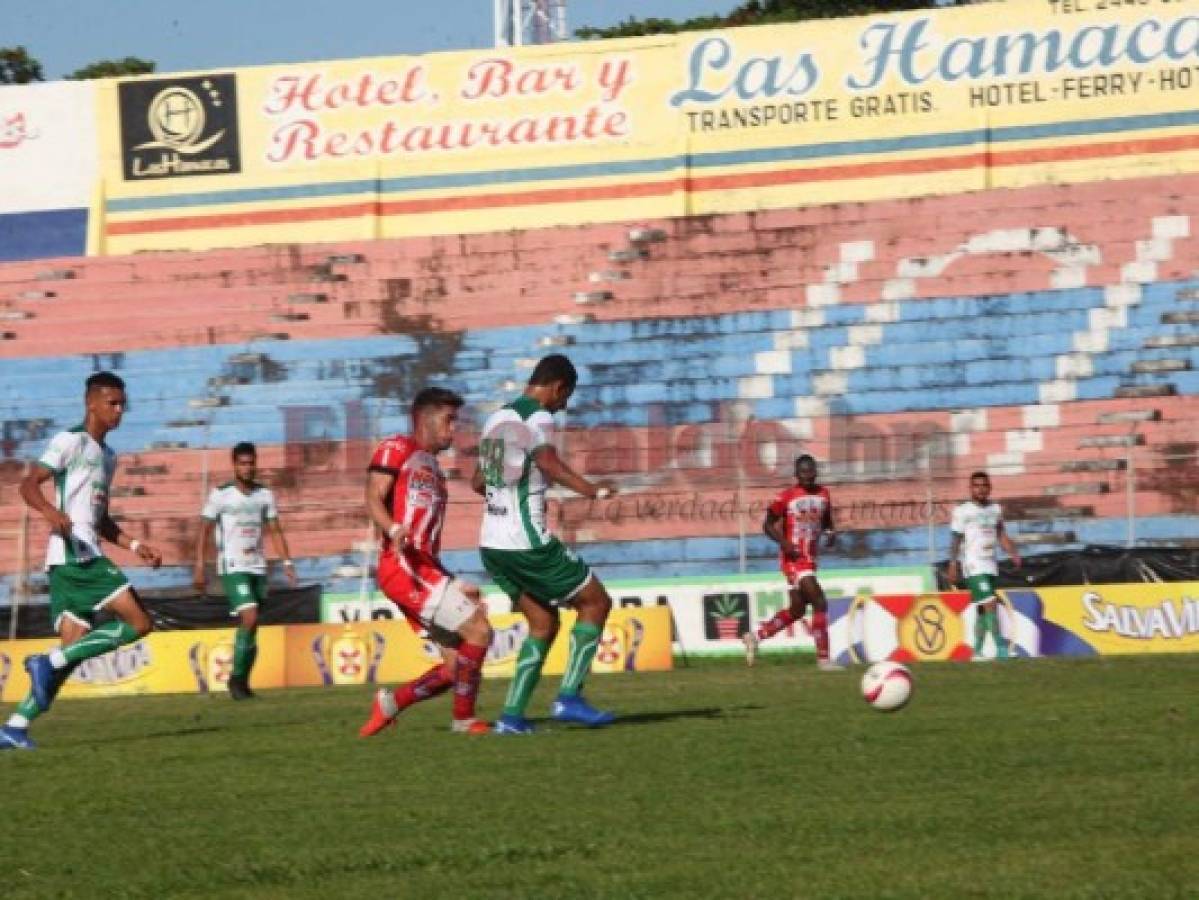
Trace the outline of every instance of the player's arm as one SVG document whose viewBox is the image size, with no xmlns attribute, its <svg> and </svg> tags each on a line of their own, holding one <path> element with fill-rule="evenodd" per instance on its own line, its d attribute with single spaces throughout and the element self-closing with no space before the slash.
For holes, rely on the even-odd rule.
<svg viewBox="0 0 1199 900">
<path fill-rule="evenodd" d="M 46 499 L 41 486 L 56 474 L 53 470 L 43 465 L 39 464 L 30 467 L 20 484 L 19 492 L 26 505 L 44 518 L 53 530 L 69 535 L 72 527 L 70 517 Z"/>
<path fill-rule="evenodd" d="M 612 482 L 606 480 L 593 482 L 574 471 L 559 455 L 555 447 L 550 444 L 544 444 L 534 450 L 532 455 L 535 463 L 544 476 L 551 482 L 562 486 L 584 497 L 592 499 L 602 499 L 615 493 L 615 487 Z"/>
<path fill-rule="evenodd" d="M 193 567 L 193 586 L 202 593 L 206 591 L 206 551 L 211 541 L 215 526 L 215 522 L 207 517 L 202 517 L 195 552 L 195 559 Z"/>
<path fill-rule="evenodd" d="M 295 588 L 297 581 L 295 567 L 290 555 L 287 543 L 279 518 L 277 516 L 268 519 L 268 530 L 276 555 L 280 559 L 290 586 Z"/>
<path fill-rule="evenodd" d="M 407 535 L 403 525 L 394 521 L 387 506 L 387 500 L 396 482 L 396 472 L 373 468 L 368 473 L 365 497 L 368 515 L 373 524 L 384 534 L 388 535 L 397 546 L 402 544 Z"/>
<path fill-rule="evenodd" d="M 120 528 L 106 511 L 97 526 L 97 533 L 102 539 L 135 553 L 139 558 L 157 569 L 162 563 L 161 553 L 149 545 L 131 537 L 124 532 Z"/>
<path fill-rule="evenodd" d="M 798 549 L 791 544 L 787 539 L 784 529 L 783 521 L 784 517 L 768 507 L 763 523 L 763 530 L 766 535 L 777 543 L 784 554 L 789 558 L 793 559 L 798 557 Z"/>
<path fill-rule="evenodd" d="M 1002 521 L 997 523 L 997 536 L 1000 544 L 1008 555 L 1011 560 L 1014 567 L 1018 569 L 1022 567 L 1022 559 L 1015 544 L 1007 533 Z"/>
<path fill-rule="evenodd" d="M 477 494 L 484 497 L 486 493 L 486 483 L 484 474 L 480 465 L 476 464 L 470 480 L 471 489 Z"/>
<path fill-rule="evenodd" d="M 825 507 L 822 522 L 822 527 L 825 537 L 825 547 L 830 549 L 836 544 L 836 533 L 833 516 L 831 500 L 829 500 Z"/>
<path fill-rule="evenodd" d="M 951 586 L 958 584 L 960 577 L 960 568 L 958 562 L 961 550 L 963 539 L 963 533 L 955 531 L 951 533 L 951 545 L 949 555 L 949 559 L 946 571 L 947 578 Z"/>
</svg>

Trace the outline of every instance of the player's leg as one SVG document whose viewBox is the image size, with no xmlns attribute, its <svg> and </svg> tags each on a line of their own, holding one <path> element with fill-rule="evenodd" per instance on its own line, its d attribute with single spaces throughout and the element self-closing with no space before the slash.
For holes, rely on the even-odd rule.
<svg viewBox="0 0 1199 900">
<path fill-rule="evenodd" d="M 789 603 L 787 607 L 782 608 L 768 620 L 760 625 L 754 633 L 755 643 L 766 640 L 802 619 L 805 612 L 807 601 L 798 581 L 791 580 L 788 592 Z"/>
<path fill-rule="evenodd" d="M 242 607 L 237 613 L 238 625 L 235 633 L 233 666 L 228 685 L 231 697 L 236 700 L 252 699 L 256 696 L 249 686 L 250 674 L 257 656 L 258 604 L 250 604 Z"/>
<path fill-rule="evenodd" d="M 402 711 L 415 704 L 439 695 L 453 686 L 457 654 L 453 646 L 458 641 L 454 635 L 435 632 L 431 635 L 438 645 L 443 661 L 432 666 L 416 678 L 393 689 L 381 688 L 375 693 L 368 721 L 358 730 L 361 737 L 369 737 L 391 725 Z M 425 601 L 425 595 L 411 573 L 392 561 L 393 557 L 386 555 L 380 563 L 377 583 L 385 596 L 397 605 L 415 630 L 420 630 L 425 624 L 419 616 Z"/>
<path fill-rule="evenodd" d="M 477 586 L 446 575 L 434 589 L 430 600 L 425 609 L 425 619 L 438 631 L 455 633 L 458 639 L 452 672 L 453 686 L 452 730 L 461 733 L 483 733 L 490 730 L 490 725 L 476 718 L 476 705 L 486 653 L 491 643 L 493 634 Z"/>
<path fill-rule="evenodd" d="M 106 609 L 117 618 L 96 628 L 88 628 L 76 640 L 43 654 L 27 658 L 25 665 L 31 681 L 33 694 L 43 711 L 47 709 L 57 689 L 54 682 L 66 679 L 70 669 L 84 661 L 137 641 L 152 630 L 152 623 L 123 574 L 108 558 L 100 557 L 84 564 L 55 566 L 51 571 L 52 612 L 58 619 L 67 616 L 84 625 L 90 624 L 93 613 Z"/>
<path fill-rule="evenodd" d="M 369 718 L 359 731 L 360 737 L 370 737 L 391 725 L 402 711 L 415 704 L 439 695 L 449 689 L 454 684 L 454 672 L 457 655 L 455 648 L 438 645 L 443 661 L 432 666 L 415 679 L 393 688 L 381 688 L 375 693 Z"/>
<path fill-rule="evenodd" d="M 1007 646 L 1000 633 L 995 609 L 996 603 L 993 577 L 986 575 L 975 575 L 967 578 L 967 582 L 976 611 L 974 651 L 974 659 L 984 659 L 983 652 L 987 634 L 992 635 L 996 648 L 996 656 L 1002 658 L 1007 655 Z"/>
<path fill-rule="evenodd" d="M 249 675 L 257 655 L 257 634 L 260 593 L 264 593 L 265 576 L 260 584 L 255 576 L 248 573 L 229 573 L 220 576 L 229 609 L 229 613 L 238 623 L 235 634 L 233 667 L 228 684 L 230 695 L 234 700 L 250 699 L 254 696 L 249 687 Z"/>
<path fill-rule="evenodd" d="M 842 668 L 830 659 L 830 653 L 827 614 L 827 601 L 822 588 L 814 572 L 805 575 L 800 582 L 799 589 L 806 603 L 813 609 L 811 631 L 816 646 L 817 664 L 822 670 L 829 671 L 838 670 Z"/>
<path fill-rule="evenodd" d="M 32 688 L 18 704 L 0 731 L 0 749 L 34 749 L 35 745 L 28 735 L 28 729 L 31 723 L 45 711 L 38 703 Z M 62 615 L 58 617 L 58 633 L 62 645 L 68 645 L 77 641 L 87 633 L 90 625 L 71 616 Z M 55 670 L 48 698 L 47 710 L 75 666 L 69 666 L 60 671 Z"/>
<path fill-rule="evenodd" d="M 552 709 L 555 718 L 594 727 L 609 724 L 616 718 L 613 714 L 592 708 L 581 696 L 583 685 L 591 669 L 607 619 L 612 607 L 612 601 L 604 585 L 592 572 L 570 600 L 578 615 L 577 621 L 571 631 L 567 662 L 559 692 Z"/>
<path fill-rule="evenodd" d="M 560 623 L 557 610 L 539 602 L 529 595 L 521 593 L 515 601 L 515 610 L 523 615 L 528 622 L 529 632 L 519 650 L 514 672 L 505 700 L 500 718 L 496 721 L 495 728 L 496 733 L 521 734 L 531 733 L 533 729 L 525 714 L 531 696 L 540 679 L 549 648 L 557 635 Z"/>
</svg>

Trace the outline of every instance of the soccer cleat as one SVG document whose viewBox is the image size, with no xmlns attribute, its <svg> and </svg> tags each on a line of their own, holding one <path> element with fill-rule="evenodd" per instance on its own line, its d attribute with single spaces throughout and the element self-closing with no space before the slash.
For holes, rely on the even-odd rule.
<svg viewBox="0 0 1199 900">
<path fill-rule="evenodd" d="M 25 657 L 24 666 L 30 678 L 32 695 L 40 710 L 44 712 L 49 709 L 57 689 L 58 676 L 47 655 L 41 654 Z"/>
<path fill-rule="evenodd" d="M 386 689 L 379 689 L 373 698 L 370 716 L 366 723 L 362 725 L 359 731 L 360 737 L 369 737 L 378 733 L 394 723 L 397 714 L 388 714 L 384 707 Z"/>
<path fill-rule="evenodd" d="M 510 715 L 502 715 L 495 723 L 493 730 L 495 734 L 517 734 L 522 735 L 533 734 L 535 730 L 533 724 L 522 716 Z"/>
<path fill-rule="evenodd" d="M 7 750 L 34 750 L 36 745 L 29 736 L 27 729 L 5 726 L 0 728 L 0 751 Z"/>
<path fill-rule="evenodd" d="M 228 683 L 228 687 L 231 698 L 236 701 L 256 699 L 257 695 L 250 689 L 248 683 L 243 680 L 231 678 Z"/>
<path fill-rule="evenodd" d="M 744 645 L 746 664 L 749 667 L 753 667 L 756 660 L 758 648 L 758 640 L 756 636 L 753 632 L 746 632 L 742 637 Z"/>
<path fill-rule="evenodd" d="M 589 704 L 580 696 L 563 697 L 559 696 L 552 704 L 551 713 L 556 720 L 584 725 L 588 727 L 598 727 L 608 725 L 615 721 L 616 716 L 612 713 L 596 709 Z"/>
<path fill-rule="evenodd" d="M 818 659 L 817 666 L 820 671 L 827 672 L 845 671 L 845 667 L 830 659 L 824 659 L 819 661 Z"/>
<path fill-rule="evenodd" d="M 451 731 L 455 733 L 474 734 L 483 734 L 488 733 L 492 730 L 492 726 L 488 722 L 475 718 L 468 719 L 453 719 L 451 725 Z"/>
</svg>

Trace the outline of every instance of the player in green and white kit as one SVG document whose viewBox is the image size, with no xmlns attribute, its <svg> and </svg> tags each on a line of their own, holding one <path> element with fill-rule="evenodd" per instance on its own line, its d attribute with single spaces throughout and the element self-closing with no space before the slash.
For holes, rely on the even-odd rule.
<svg viewBox="0 0 1199 900">
<path fill-rule="evenodd" d="M 587 498 L 602 498 L 615 492 L 609 483 L 592 483 L 563 462 L 553 444 L 553 413 L 565 409 L 577 383 L 578 373 L 568 358 L 557 353 L 539 360 L 521 397 L 489 416 L 480 441 L 480 462 L 472 477 L 472 488 L 486 498 L 479 549 L 487 572 L 529 622 L 530 631 L 520 650 L 503 711 L 495 726 L 496 733 L 525 734 L 534 729 L 525 717 L 526 706 L 540 677 L 545 658 L 559 628 L 558 605 L 572 605 L 579 617 L 571 632 L 567 667 L 551 713 L 557 719 L 595 727 L 613 722 L 613 714 L 592 708 L 581 696 L 581 689 L 592 664 L 612 602 L 605 588 L 587 565 L 550 533 L 546 519 L 546 489 L 555 482 Z"/>
<path fill-rule="evenodd" d="M 42 456 L 20 483 L 20 495 L 29 507 L 44 517 L 51 527 L 46 559 L 52 622 L 62 644 L 48 653 L 25 658 L 32 688 L 0 731 L 0 749 L 34 749 L 27 730 L 31 721 L 49 708 L 63 683 L 80 663 L 136 641 L 150 632 L 153 624 L 121 570 L 102 553 L 101 539 L 132 551 L 143 561 L 157 568 L 162 556 L 149 546 L 126 535 L 109 515 L 108 504 L 117 456 L 104 442 L 108 433 L 119 426 L 127 404 L 124 381 L 110 372 L 99 372 L 86 379 L 85 416 L 81 426 L 54 435 Z M 104 609 L 116 619 L 93 628 L 95 614 Z M 54 479 L 54 502 L 46 499 L 41 485 Z"/>
<path fill-rule="evenodd" d="M 963 571 L 976 609 L 975 640 L 974 651 L 975 659 L 980 659 L 986 634 L 993 635 L 997 658 L 1004 659 L 1010 655 L 1009 642 L 1003 638 L 998 621 L 995 583 L 997 578 L 996 545 L 1001 545 L 1017 568 L 1023 564 L 1016 547 L 1004 530 L 1001 507 L 990 501 L 991 485 L 987 472 L 978 471 L 971 474 L 970 485 L 971 499 L 954 508 L 951 521 L 952 542 L 947 573 L 950 584 L 957 584 Z"/>
<path fill-rule="evenodd" d="M 291 587 L 296 585 L 296 574 L 279 520 L 273 491 L 258 482 L 256 448 L 251 442 L 241 442 L 232 449 L 235 479 L 211 490 L 202 512 L 202 521 L 193 573 L 193 584 L 202 594 L 206 589 L 205 553 L 212 536 L 216 535 L 217 569 L 229 606 L 230 615 L 239 618 L 234 647 L 234 663 L 228 686 L 233 700 L 251 699 L 255 696 L 249 685 L 249 679 L 257 653 L 256 636 L 260 605 L 267 597 L 267 565 L 263 545 L 263 531 L 269 529 L 276 553 L 280 556 Z"/>
</svg>

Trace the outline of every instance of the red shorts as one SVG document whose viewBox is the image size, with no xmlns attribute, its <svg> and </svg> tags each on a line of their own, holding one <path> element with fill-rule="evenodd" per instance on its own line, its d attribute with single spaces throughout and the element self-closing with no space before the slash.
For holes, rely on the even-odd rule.
<svg viewBox="0 0 1199 900">
<path fill-rule="evenodd" d="M 783 557 L 780 561 L 781 570 L 790 586 L 794 587 L 798 585 L 801 578 L 808 575 L 814 576 L 817 570 L 817 563 L 815 558 L 802 556 L 796 560 Z"/>
<path fill-rule="evenodd" d="M 411 625 L 419 631 L 428 623 L 429 605 L 454 577 L 441 566 L 438 560 L 425 554 L 407 550 L 398 553 L 389 549 L 380 556 L 377 578 L 378 584 L 383 593 L 398 606 Z"/>
</svg>

